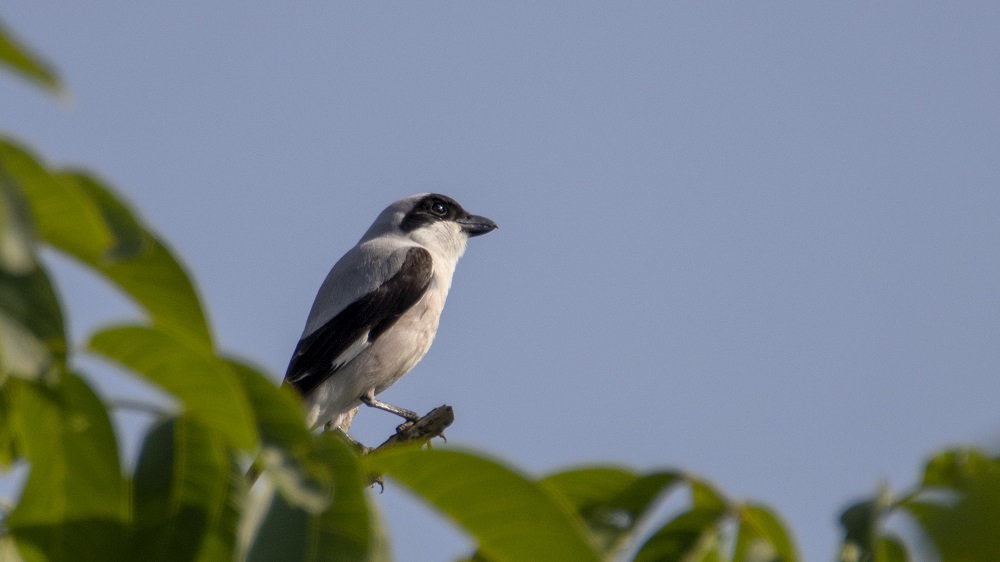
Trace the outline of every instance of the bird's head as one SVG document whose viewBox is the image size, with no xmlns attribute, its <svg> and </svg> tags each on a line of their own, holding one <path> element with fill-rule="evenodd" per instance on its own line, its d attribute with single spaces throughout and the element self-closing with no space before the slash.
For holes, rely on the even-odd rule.
<svg viewBox="0 0 1000 562">
<path fill-rule="evenodd" d="M 390 233 L 401 235 L 436 253 L 456 259 L 464 253 L 466 242 L 468 238 L 488 233 L 496 229 L 498 224 L 486 217 L 470 214 L 454 199 L 445 195 L 430 193 L 424 193 L 411 196 L 395 202 L 383 211 L 369 230 L 365 238 Z"/>
</svg>

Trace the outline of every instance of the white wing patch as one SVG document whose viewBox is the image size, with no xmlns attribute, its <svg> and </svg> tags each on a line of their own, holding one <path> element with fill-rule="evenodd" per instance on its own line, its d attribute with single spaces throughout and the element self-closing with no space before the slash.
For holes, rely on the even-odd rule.
<svg viewBox="0 0 1000 562">
<path fill-rule="evenodd" d="M 333 371 L 337 371 L 349 363 L 359 355 L 363 351 L 368 348 L 371 344 L 368 338 L 370 332 L 366 331 L 355 341 L 349 346 L 338 356 L 331 362 L 331 367 Z"/>
</svg>

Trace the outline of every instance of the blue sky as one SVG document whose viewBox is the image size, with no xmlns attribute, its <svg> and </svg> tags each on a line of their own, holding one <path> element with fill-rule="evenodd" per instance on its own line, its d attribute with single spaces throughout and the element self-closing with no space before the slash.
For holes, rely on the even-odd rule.
<svg viewBox="0 0 1000 562">
<path fill-rule="evenodd" d="M 13 0 L 0 13 L 7 25 L 59 67 L 73 99 L 64 105 L 8 76 L 0 77 L 0 126 L 55 162 L 95 169 L 123 192 L 173 245 L 195 274 L 223 347 L 259 362 L 278 380 L 297 341 L 316 290 L 329 268 L 389 202 L 411 193 L 439 190 L 502 225 L 500 231 L 474 240 L 460 265 L 434 348 L 421 364 L 382 398 L 421 412 L 447 402 L 457 409 L 450 442 L 499 455 L 534 475 L 577 463 L 616 462 L 644 469 L 676 465 L 707 476 L 731 495 L 768 501 L 788 519 L 808 560 L 831 559 L 838 536 L 835 519 L 845 504 L 885 481 L 898 490 L 913 482 L 927 454 L 945 443 L 997 443 L 1000 364 L 1000 47 L 997 2 L 805 3 L 608 2 L 488 3 L 283 2 L 61 3 Z M 390 486 L 378 499 L 392 529 L 400 561 L 447 560 L 466 550 L 463 537 Z M 77 341 L 95 327 L 136 314 L 127 303 L 71 264 L 55 261 Z M 354 426 L 361 440 L 378 441 L 396 425 L 391 415 L 365 411 Z M 141 388 L 95 362 L 84 362 L 111 396 Z M 124 417 L 123 433 L 135 434 L 139 419 Z"/>
</svg>

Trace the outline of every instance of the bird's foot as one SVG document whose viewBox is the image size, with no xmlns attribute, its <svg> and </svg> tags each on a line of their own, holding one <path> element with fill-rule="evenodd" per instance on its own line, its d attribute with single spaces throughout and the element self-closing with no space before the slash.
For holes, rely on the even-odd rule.
<svg viewBox="0 0 1000 562">
<path fill-rule="evenodd" d="M 398 407 L 375 399 L 373 394 L 360 396 L 360 401 L 367 406 L 383 410 L 404 418 L 409 422 L 417 422 L 421 417 L 420 415 L 413 411 Z"/>
</svg>

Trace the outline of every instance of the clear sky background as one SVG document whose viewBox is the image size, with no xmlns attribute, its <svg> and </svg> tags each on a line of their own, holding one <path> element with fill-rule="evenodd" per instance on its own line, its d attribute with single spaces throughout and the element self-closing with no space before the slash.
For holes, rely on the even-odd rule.
<svg viewBox="0 0 1000 562">
<path fill-rule="evenodd" d="M 886 481 L 897 490 L 913 483 L 926 456 L 944 443 L 998 443 L 1000 377 L 1000 2 L 446 2 L 58 2 L 13 0 L 0 7 L 0 18 L 59 68 L 73 97 L 66 105 L 8 76 L 0 77 L 0 125 L 54 162 L 96 169 L 130 199 L 191 267 L 224 349 L 252 358 L 280 380 L 325 273 L 389 202 L 418 191 L 441 191 L 502 225 L 499 231 L 473 241 L 459 268 L 434 349 L 384 400 L 424 412 L 445 402 L 457 410 L 449 442 L 493 453 L 536 475 L 571 464 L 612 461 L 643 469 L 677 465 L 708 477 L 730 495 L 768 501 L 788 519 L 808 560 L 830 560 L 840 535 L 835 522 L 844 505 Z M 467 550 L 466 539 L 390 485 L 379 498 L 401 561 L 447 560 Z M 78 341 L 94 327 L 133 316 L 135 310 L 95 279 L 60 260 L 56 268 Z M 368 410 L 356 420 L 356 436 L 374 444 L 390 433 L 397 420 Z M 91 360 L 106 396 L 133 393 L 138 386 Z M 134 436 L 140 419 L 125 416 L 122 433 Z"/>
</svg>

